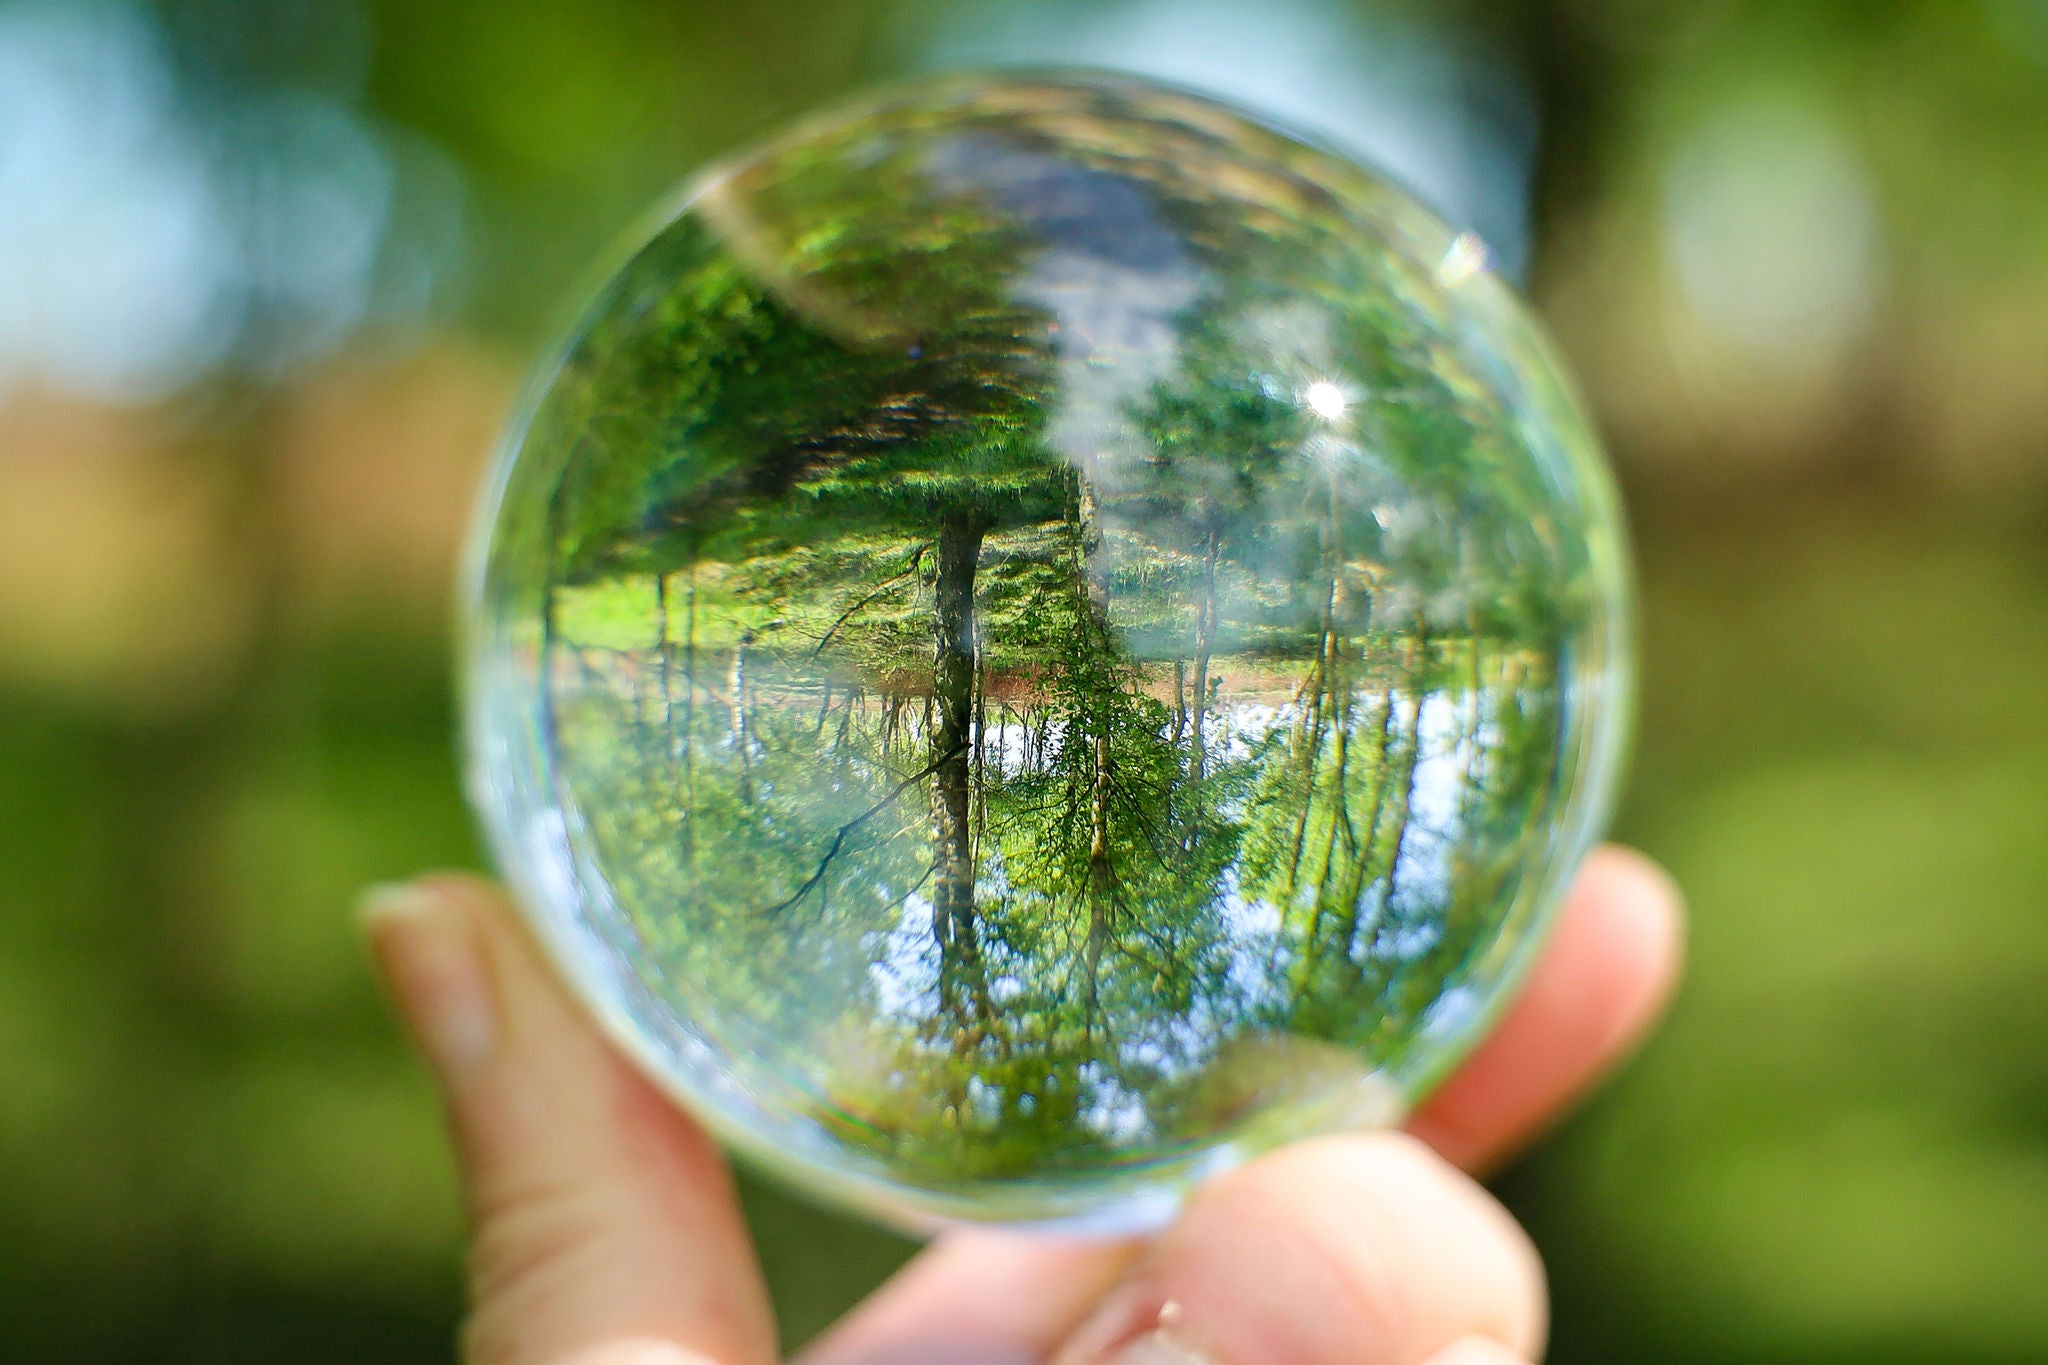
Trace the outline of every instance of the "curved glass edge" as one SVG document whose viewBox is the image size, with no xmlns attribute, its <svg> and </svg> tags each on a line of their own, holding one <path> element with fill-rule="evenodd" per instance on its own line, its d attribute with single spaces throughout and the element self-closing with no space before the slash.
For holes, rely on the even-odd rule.
<svg viewBox="0 0 2048 1365">
<path fill-rule="evenodd" d="M 1126 1174 L 1106 1201 L 1100 1183 L 1029 1179 L 974 1184 L 971 1190 L 909 1184 L 848 1163 L 838 1148 L 793 1146 L 788 1133 L 764 1131 L 747 1110 L 655 1045 L 664 1028 L 630 1016 L 609 988 L 625 965 L 612 961 L 588 926 L 594 916 L 581 881 L 548 873 L 582 862 L 558 817 L 552 829 L 534 813 L 561 810 L 542 736 L 520 706 L 519 668 L 519 647 L 492 601 L 491 544 L 503 505 L 521 470 L 519 457 L 546 394 L 603 295 L 600 285 L 711 187 L 740 167 L 813 129 L 912 99 L 986 84 L 1055 85 L 1187 100 L 1335 162 L 1367 187 L 1398 185 L 1378 169 L 1257 115 L 1195 92 L 1113 71 L 1008 69 L 893 85 L 796 125 L 777 138 L 703 168 L 650 208 L 586 276 L 575 308 L 529 379 L 491 462 L 464 545 L 457 612 L 465 786 L 492 853 L 525 917 L 572 991 L 611 1040 L 658 1089 L 696 1116 L 741 1159 L 832 1203 L 921 1236 L 951 1225 L 992 1223 L 1115 1236 L 1150 1232 L 1169 1222 L 1194 1184 L 1290 1141 L 1335 1131 L 1394 1127 L 1490 1033 L 1542 949 L 1571 880 L 1611 819 L 1632 734 L 1635 698 L 1633 573 L 1619 493 L 1583 401 L 1530 307 L 1509 284 L 1483 268 L 1463 291 L 1467 325 L 1491 328 L 1509 343 L 1510 370 L 1543 419 L 1529 421 L 1531 432 L 1578 432 L 1581 441 L 1532 440 L 1532 455 L 1570 471 L 1568 490 L 1581 503 L 1591 540 L 1599 659 L 1585 667 L 1569 806 L 1540 875 L 1530 877 L 1503 925 L 1522 919 L 1527 929 L 1500 935 L 1504 956 L 1481 967 L 1489 978 L 1479 1003 L 1436 1037 L 1429 1065 L 1396 1075 L 1371 1073 L 1326 1100 L 1311 1119 L 1277 1132 L 1257 1122 L 1218 1144 Z M 1408 204 L 1411 230 L 1388 233 L 1420 261 L 1462 239 L 1421 204 Z"/>
</svg>

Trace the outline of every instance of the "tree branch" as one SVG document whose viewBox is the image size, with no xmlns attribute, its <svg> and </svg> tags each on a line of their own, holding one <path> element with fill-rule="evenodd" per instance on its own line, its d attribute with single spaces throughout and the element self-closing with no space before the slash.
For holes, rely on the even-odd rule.
<svg viewBox="0 0 2048 1365">
<path fill-rule="evenodd" d="M 765 914 L 775 916 L 792 907 L 818 886 L 823 879 L 831 863 L 843 849 L 847 837 L 881 811 L 892 804 L 911 786 L 936 772 L 943 765 L 966 751 L 965 743 L 956 746 L 918 771 L 903 779 L 884 797 L 852 820 L 841 826 L 814 873 L 789 897 L 766 909 Z"/>
<path fill-rule="evenodd" d="M 929 546 L 919 546 L 915 552 L 908 567 L 900 573 L 885 581 L 860 599 L 839 616 L 823 635 L 810 656 L 814 660 L 818 658 L 824 648 L 839 630 L 859 611 L 891 587 L 916 573 Z"/>
</svg>

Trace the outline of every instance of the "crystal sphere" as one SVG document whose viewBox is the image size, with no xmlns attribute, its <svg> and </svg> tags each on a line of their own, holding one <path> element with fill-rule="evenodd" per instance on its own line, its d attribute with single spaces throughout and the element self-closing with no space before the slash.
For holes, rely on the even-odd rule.
<svg viewBox="0 0 2048 1365">
<path fill-rule="evenodd" d="M 533 386 L 486 494 L 468 599 L 467 719 L 472 789 L 498 856 L 567 977 L 626 1051 L 733 1146 L 815 1192 L 904 1224 L 961 1218 L 1137 1228 L 1164 1218 L 1191 1180 L 1294 1136 L 1397 1121 L 1484 1031 L 1604 817 L 1628 701 L 1627 568 L 1615 499 L 1593 438 L 1538 330 L 1470 235 L 1457 235 L 1372 172 L 1204 99 L 1130 80 L 1062 77 L 929 83 L 826 117 L 695 179 L 604 284 Z"/>
</svg>

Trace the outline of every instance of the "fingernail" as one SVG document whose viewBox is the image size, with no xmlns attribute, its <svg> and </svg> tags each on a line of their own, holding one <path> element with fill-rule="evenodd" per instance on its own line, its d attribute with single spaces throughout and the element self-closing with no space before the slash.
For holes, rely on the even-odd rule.
<svg viewBox="0 0 2048 1365">
<path fill-rule="evenodd" d="M 1129 1288 L 1110 1294 L 1057 1359 L 1059 1365 L 1213 1365 L 1213 1360 L 1190 1341 L 1184 1331 L 1184 1311 L 1179 1303 L 1170 1299 L 1160 1303 L 1137 1290 Z"/>
<path fill-rule="evenodd" d="M 1505 1346 L 1486 1338 L 1466 1336 L 1430 1356 L 1423 1365 L 1528 1365 L 1526 1359 Z"/>
<path fill-rule="evenodd" d="M 498 1044 L 499 1026 L 494 989 L 473 929 L 460 910 L 415 883 L 371 887 L 360 900 L 359 918 L 392 997 L 425 1058 L 448 1087 L 459 1086 L 487 1066 Z"/>
<path fill-rule="evenodd" d="M 1108 1358 L 1105 1365 L 1210 1365 L 1206 1358 L 1195 1353 L 1163 1331 L 1156 1331 L 1124 1345 Z"/>
</svg>

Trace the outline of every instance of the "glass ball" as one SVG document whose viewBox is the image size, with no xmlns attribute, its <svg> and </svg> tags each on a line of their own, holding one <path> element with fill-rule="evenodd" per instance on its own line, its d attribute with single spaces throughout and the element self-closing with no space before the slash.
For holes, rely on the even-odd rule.
<svg viewBox="0 0 2048 1365">
<path fill-rule="evenodd" d="M 817 1193 L 906 1225 L 969 1218 L 1134 1229 L 1159 1222 L 1200 1176 L 1306 1133 L 1395 1123 L 1484 1032 L 1605 816 L 1628 699 L 1627 566 L 1614 495 L 1589 428 L 1527 311 L 1490 271 L 1486 252 L 1369 171 L 1204 99 L 1127 79 L 945 80 L 827 116 L 690 183 L 600 290 L 532 387 L 485 498 L 468 600 L 468 738 L 473 792 L 497 854 L 569 982 L 646 1072 L 736 1148 Z"/>
</svg>

